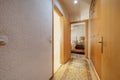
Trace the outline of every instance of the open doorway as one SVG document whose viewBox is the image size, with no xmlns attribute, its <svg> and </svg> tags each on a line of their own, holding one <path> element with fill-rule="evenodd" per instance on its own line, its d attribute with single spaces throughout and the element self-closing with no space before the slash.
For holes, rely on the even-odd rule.
<svg viewBox="0 0 120 80">
<path fill-rule="evenodd" d="M 70 23 L 62 14 L 57 7 L 54 6 L 54 10 L 53 14 L 54 18 L 53 22 L 54 20 L 53 31 L 53 71 L 54 73 L 59 69 L 61 65 L 66 63 L 66 62 L 70 60 L 71 56 L 70 51 Z"/>
<path fill-rule="evenodd" d="M 88 37 L 88 30 L 86 22 L 81 22 L 77 23 L 71 24 L 71 53 L 76 54 L 86 55 L 87 58 L 87 48 L 88 50 L 87 45 L 88 41 L 87 43 L 88 39 L 87 41 Z"/>
</svg>

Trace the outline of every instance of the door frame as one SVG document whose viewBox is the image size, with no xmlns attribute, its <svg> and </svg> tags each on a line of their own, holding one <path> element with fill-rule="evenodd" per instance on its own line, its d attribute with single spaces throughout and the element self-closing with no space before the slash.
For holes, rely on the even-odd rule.
<svg viewBox="0 0 120 80">
<path fill-rule="evenodd" d="M 85 36 L 85 56 L 88 60 L 88 20 L 81 20 L 79 21 L 74 21 L 69 24 L 73 24 L 80 23 L 84 22 L 85 24 L 85 33 L 86 31 Z"/>
</svg>

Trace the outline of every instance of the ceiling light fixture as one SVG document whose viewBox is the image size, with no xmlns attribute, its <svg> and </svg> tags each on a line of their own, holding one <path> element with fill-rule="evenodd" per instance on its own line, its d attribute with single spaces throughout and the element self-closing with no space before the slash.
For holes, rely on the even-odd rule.
<svg viewBox="0 0 120 80">
<path fill-rule="evenodd" d="M 77 4 L 79 2 L 76 0 L 74 0 L 74 4 Z"/>
</svg>

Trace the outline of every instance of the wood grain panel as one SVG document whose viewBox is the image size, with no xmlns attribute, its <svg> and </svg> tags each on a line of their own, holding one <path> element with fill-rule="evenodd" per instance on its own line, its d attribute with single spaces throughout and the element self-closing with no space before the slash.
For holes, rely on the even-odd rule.
<svg viewBox="0 0 120 80">
<path fill-rule="evenodd" d="M 62 18 L 64 19 L 64 55 L 65 59 L 64 57 L 64 63 L 68 61 L 70 58 L 70 52 L 71 54 L 70 50 L 71 52 L 71 47 L 70 43 L 71 39 L 70 37 L 71 33 L 69 32 L 71 32 L 70 28 L 71 30 L 70 25 L 70 24 L 66 18 Z"/>
<path fill-rule="evenodd" d="M 89 28 L 88 24 L 88 20 L 86 21 L 85 22 L 86 27 L 85 25 L 86 29 L 85 27 L 86 32 L 85 30 L 86 33 L 84 34 L 86 34 L 85 39 L 85 54 L 87 59 L 88 57 L 88 26 Z"/>
<path fill-rule="evenodd" d="M 120 48 L 120 40 L 119 36 L 120 30 L 120 12 L 120 0 L 92 0 L 96 2 L 95 3 L 91 8 L 90 17 L 91 17 L 90 21 L 91 33 L 91 58 L 99 75 L 101 79 L 102 80 L 120 80 L 120 73 L 119 68 L 120 70 L 120 63 L 119 65 L 120 60 L 120 56 L 119 52 Z M 101 36 L 103 37 L 103 54 L 100 54 L 100 44 L 98 44 L 98 42 Z M 101 62 L 101 66 L 100 64 Z"/>
<path fill-rule="evenodd" d="M 101 48 L 101 44 L 98 43 L 101 37 L 102 37 L 101 33 L 101 29 L 99 28 L 101 28 L 99 24 L 99 19 L 97 18 L 101 16 L 98 15 L 98 11 L 97 11 L 99 8 L 98 9 L 99 5 L 98 5 L 96 0 L 93 0 L 91 5 L 90 12 L 90 17 L 91 31 L 91 59 L 93 63 L 100 78 L 101 80 L 101 55 L 102 57 Z"/>
<path fill-rule="evenodd" d="M 62 24 L 61 28 L 62 30 L 62 35 L 60 36 L 64 39 L 62 41 L 64 42 L 61 44 L 63 49 L 62 51 L 62 55 L 61 53 L 62 56 L 61 59 L 62 57 L 61 61 L 62 59 L 61 63 L 63 64 L 67 62 L 70 58 L 70 54 L 71 56 L 70 51 L 71 50 L 70 43 L 70 24 L 66 18 L 65 17 L 61 17 Z"/>
</svg>

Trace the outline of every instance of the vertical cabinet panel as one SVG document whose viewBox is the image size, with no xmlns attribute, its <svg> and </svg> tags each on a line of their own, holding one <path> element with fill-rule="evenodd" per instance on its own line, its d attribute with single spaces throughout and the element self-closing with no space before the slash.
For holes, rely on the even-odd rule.
<svg viewBox="0 0 120 80">
<path fill-rule="evenodd" d="M 70 46 L 70 24 L 66 18 L 65 17 L 61 17 L 62 24 L 61 27 L 61 33 L 62 31 L 61 35 L 62 33 L 61 37 L 63 37 L 60 39 L 63 39 L 61 44 L 62 46 L 62 48 L 61 53 L 62 51 L 61 56 L 61 63 L 63 64 L 67 62 L 70 58 L 71 57 L 70 54 L 71 47 Z"/>
<path fill-rule="evenodd" d="M 101 56 L 102 56 L 101 49 L 101 45 L 102 44 L 98 43 L 99 42 L 101 37 L 102 37 L 101 32 L 101 26 L 99 21 L 100 19 L 100 8 L 99 1 L 101 0 L 92 0 L 92 3 L 90 9 L 90 21 L 91 35 L 91 59 L 99 76 L 101 79 L 101 59 L 102 61 Z"/>
</svg>

